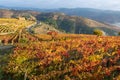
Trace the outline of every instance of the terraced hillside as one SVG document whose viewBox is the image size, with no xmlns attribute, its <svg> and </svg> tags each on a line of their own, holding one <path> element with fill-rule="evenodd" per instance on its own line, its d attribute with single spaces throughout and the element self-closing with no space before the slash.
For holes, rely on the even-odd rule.
<svg viewBox="0 0 120 80">
<path fill-rule="evenodd" d="M 113 18 L 107 17 L 107 18 L 103 16 L 99 17 L 99 19 L 102 18 L 100 21 L 101 22 L 97 22 L 99 21 L 98 18 L 97 18 L 98 21 L 94 21 L 97 20 L 92 18 L 90 17 L 86 18 L 82 16 L 83 17 L 77 16 L 70 16 L 63 13 L 47 13 L 34 11 L 24 10 L 12 10 L 0 9 L 0 17 L 9 18 L 18 18 L 19 16 L 24 17 L 28 20 L 37 20 L 42 21 L 50 25 L 51 25 L 56 28 L 63 31 L 68 33 L 83 34 L 93 34 L 94 29 L 96 29 L 96 28 L 101 30 L 105 32 L 107 36 L 108 35 L 118 35 L 118 32 L 120 32 L 120 28 L 109 24 L 104 22 L 103 20 L 105 20 L 105 18 L 106 18 L 108 22 L 112 20 L 114 21 L 114 18 L 113 20 L 114 16 Z M 88 15 L 91 16 L 95 16 L 93 15 Z M 95 15 L 97 15 L 96 13 Z M 106 14 L 105 16 L 107 16 Z M 110 16 L 109 14 L 108 16 Z"/>
<path fill-rule="evenodd" d="M 63 34 L 57 33 L 57 30 L 51 26 L 49 26 L 45 23 L 39 24 L 36 22 L 28 20 L 20 19 L 3 19 L 2 17 L 1 21 L 1 25 L 5 25 L 1 27 L 1 34 L 4 33 L 8 33 L 0 36 L 0 40 L 2 45 L 0 48 L 2 47 L 2 50 L 0 49 L 0 80 L 119 80 L 120 78 L 120 37 L 118 36 L 98 36 L 94 35 L 76 34 Z M 36 34 L 32 33 L 29 30 L 32 29 L 36 29 Z M 12 44 L 8 46 L 7 47 L 8 44 Z M 41 33 L 45 33 L 46 34 L 41 34 Z M 67 25 L 65 21 L 65 25 Z"/>
<path fill-rule="evenodd" d="M 12 19 L 6 18 L 0 18 L 0 39 L 1 43 L 7 43 L 5 44 L 10 43 L 12 43 L 17 42 L 20 38 L 24 29 L 36 23 L 34 21 L 30 21 L 23 19 L 18 19 L 10 18 Z"/>
<path fill-rule="evenodd" d="M 8 34 L 13 33 L 14 33 L 19 29 L 23 28 L 30 25 L 31 24 L 33 24 L 33 21 L 29 21 L 16 19 L 10 19 L 4 18 L 0 18 L 0 35 Z"/>
</svg>

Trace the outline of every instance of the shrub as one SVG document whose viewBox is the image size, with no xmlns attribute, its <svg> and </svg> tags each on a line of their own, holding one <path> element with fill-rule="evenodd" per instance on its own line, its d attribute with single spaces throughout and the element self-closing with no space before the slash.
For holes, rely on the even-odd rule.
<svg viewBox="0 0 120 80">
<path fill-rule="evenodd" d="M 46 33 L 51 36 L 52 40 L 54 40 L 58 33 L 59 32 L 54 31 L 50 31 Z"/>
<path fill-rule="evenodd" d="M 119 37 L 120 36 L 120 32 L 118 32 Z"/>
<path fill-rule="evenodd" d="M 21 43 L 27 43 L 28 41 L 28 39 L 26 38 L 22 38 L 18 41 Z"/>
<path fill-rule="evenodd" d="M 100 36 L 104 35 L 104 32 L 102 30 L 96 29 L 93 31 L 94 36 L 95 35 Z"/>
</svg>

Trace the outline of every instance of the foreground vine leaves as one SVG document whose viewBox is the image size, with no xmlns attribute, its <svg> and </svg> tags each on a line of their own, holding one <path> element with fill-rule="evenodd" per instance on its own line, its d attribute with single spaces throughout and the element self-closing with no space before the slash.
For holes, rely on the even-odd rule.
<svg viewBox="0 0 120 80">
<path fill-rule="evenodd" d="M 49 40 L 51 39 L 40 41 L 37 40 L 33 42 L 32 39 L 27 42 L 23 43 L 16 43 L 15 46 L 13 53 L 10 54 L 8 60 L 2 60 L 7 62 L 8 63 L 0 67 L 1 71 L 1 76 L 2 74 L 1 80 L 7 80 L 9 77 L 9 80 L 22 80 L 26 78 L 28 80 L 119 80 L 120 78 L 120 37 L 109 37 L 103 36 L 99 37 L 90 35 L 76 35 L 58 34 L 55 40 Z M 29 38 L 30 34 L 27 34 L 26 38 Z M 41 37 L 37 35 L 37 39 Z"/>
</svg>

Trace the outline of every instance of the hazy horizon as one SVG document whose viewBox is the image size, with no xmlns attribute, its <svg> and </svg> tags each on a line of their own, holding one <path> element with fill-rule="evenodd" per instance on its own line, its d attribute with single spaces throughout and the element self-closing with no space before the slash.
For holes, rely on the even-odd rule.
<svg viewBox="0 0 120 80">
<path fill-rule="evenodd" d="M 111 0 L 107 0 L 103 1 L 99 0 L 90 0 L 92 1 L 88 0 L 83 0 L 85 1 L 81 0 L 73 0 L 75 1 L 65 0 L 66 1 L 62 0 L 51 0 L 53 1 L 45 0 L 35 0 L 37 1 L 29 0 L 9 0 L 11 1 L 5 0 L 0 0 L 0 4 L 1 6 L 14 7 L 22 7 L 33 8 L 46 9 L 65 8 L 93 8 L 97 9 L 110 10 L 120 10 L 120 1 L 118 0 L 115 1 Z"/>
</svg>

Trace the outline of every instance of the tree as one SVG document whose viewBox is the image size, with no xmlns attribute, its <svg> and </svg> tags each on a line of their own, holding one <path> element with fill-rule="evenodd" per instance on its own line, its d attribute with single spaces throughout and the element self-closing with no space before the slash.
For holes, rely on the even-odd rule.
<svg viewBox="0 0 120 80">
<path fill-rule="evenodd" d="M 105 35 L 105 34 L 102 30 L 96 29 L 93 31 L 94 36 L 95 35 L 100 36 Z"/>
<path fill-rule="evenodd" d="M 120 36 L 120 32 L 118 32 L 119 37 Z"/>
</svg>

